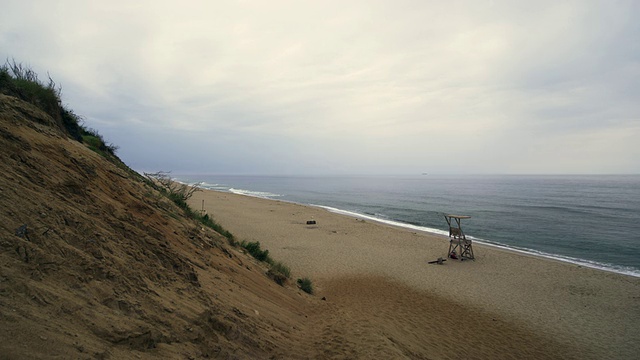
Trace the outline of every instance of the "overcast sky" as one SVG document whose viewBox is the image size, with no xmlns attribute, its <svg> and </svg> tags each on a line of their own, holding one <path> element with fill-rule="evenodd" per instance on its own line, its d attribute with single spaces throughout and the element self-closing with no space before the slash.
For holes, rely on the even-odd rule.
<svg viewBox="0 0 640 360">
<path fill-rule="evenodd" d="M 45 80 L 47 72 L 62 88 L 63 101 L 109 141 L 120 147 L 118 154 L 128 165 L 140 171 L 171 170 L 175 173 L 260 174 L 330 174 L 509 173 L 522 174 L 595 173 L 640 173 L 640 1 L 276 1 L 55 1 L 3 0 L 0 13 L 0 58 L 11 58 L 30 66 Z"/>
</svg>

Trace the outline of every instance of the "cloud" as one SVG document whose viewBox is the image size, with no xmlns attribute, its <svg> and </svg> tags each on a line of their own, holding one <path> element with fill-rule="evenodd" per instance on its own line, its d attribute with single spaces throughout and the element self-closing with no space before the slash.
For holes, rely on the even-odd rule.
<svg viewBox="0 0 640 360">
<path fill-rule="evenodd" d="M 188 171 L 267 173 L 396 172 L 640 172 L 629 156 L 638 155 L 638 145 L 628 144 L 621 153 L 618 142 L 637 135 L 639 118 L 640 49 L 636 44 L 640 26 L 633 18 L 640 8 L 636 2 L 541 2 L 463 1 L 447 2 L 397 1 L 309 2 L 289 1 L 212 3 L 207 1 L 157 2 L 8 1 L 0 18 L 0 54 L 31 64 L 40 74 L 48 71 L 61 84 L 68 104 L 121 148 L 121 156 L 135 167 L 179 168 Z M 562 147 L 569 158 L 561 159 L 546 149 Z M 200 153 L 226 154 L 212 159 Z"/>
</svg>

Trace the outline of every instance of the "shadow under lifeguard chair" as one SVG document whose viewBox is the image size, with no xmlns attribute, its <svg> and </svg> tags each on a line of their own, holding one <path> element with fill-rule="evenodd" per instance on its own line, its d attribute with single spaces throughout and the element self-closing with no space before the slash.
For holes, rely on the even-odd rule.
<svg viewBox="0 0 640 360">
<path fill-rule="evenodd" d="M 454 259 L 458 258 L 461 260 L 469 259 L 474 261 L 474 256 L 471 239 L 467 239 L 461 227 L 461 220 L 470 218 L 470 216 L 448 214 L 444 216 L 449 226 L 449 232 L 450 244 L 447 256 Z"/>
</svg>

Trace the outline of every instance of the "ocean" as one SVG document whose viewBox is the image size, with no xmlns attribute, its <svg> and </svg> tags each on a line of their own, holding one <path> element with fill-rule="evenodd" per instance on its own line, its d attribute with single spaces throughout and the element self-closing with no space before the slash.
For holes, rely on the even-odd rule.
<svg viewBox="0 0 640 360">
<path fill-rule="evenodd" d="M 189 183 L 202 182 L 203 188 L 322 207 L 335 212 L 375 220 L 411 229 L 448 235 L 444 214 L 455 214 L 472 216 L 461 224 L 466 235 L 477 242 L 609 271 L 640 277 L 640 175 L 531 176 L 509 175 L 476 175 L 454 176 L 432 175 L 400 176 L 242 176 L 220 175 L 177 175 L 176 180 Z"/>
</svg>

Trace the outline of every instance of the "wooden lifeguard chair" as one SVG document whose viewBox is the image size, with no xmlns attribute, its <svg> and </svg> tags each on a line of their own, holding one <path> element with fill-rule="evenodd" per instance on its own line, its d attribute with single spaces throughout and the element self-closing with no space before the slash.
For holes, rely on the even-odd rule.
<svg viewBox="0 0 640 360">
<path fill-rule="evenodd" d="M 444 216 L 449 226 L 449 232 L 450 244 L 447 256 L 451 257 L 453 254 L 461 260 L 469 259 L 473 260 L 474 256 L 471 239 L 467 239 L 461 227 L 461 220 L 470 218 L 470 216 L 448 214 Z"/>
</svg>

